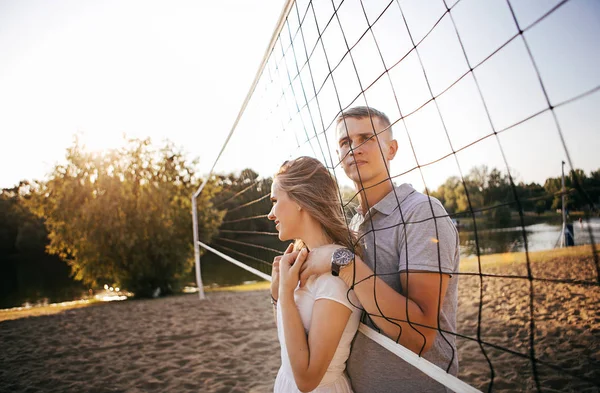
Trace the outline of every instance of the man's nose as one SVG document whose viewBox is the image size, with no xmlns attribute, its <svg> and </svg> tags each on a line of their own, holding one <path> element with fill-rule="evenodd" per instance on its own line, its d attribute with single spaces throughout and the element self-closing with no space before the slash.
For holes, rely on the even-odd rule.
<svg viewBox="0 0 600 393">
<path fill-rule="evenodd" d="M 359 144 L 354 145 L 350 150 L 349 154 L 352 155 L 357 154 L 361 154 L 363 153 L 362 146 L 363 148 L 363 144 L 361 143 L 357 143 Z"/>
</svg>

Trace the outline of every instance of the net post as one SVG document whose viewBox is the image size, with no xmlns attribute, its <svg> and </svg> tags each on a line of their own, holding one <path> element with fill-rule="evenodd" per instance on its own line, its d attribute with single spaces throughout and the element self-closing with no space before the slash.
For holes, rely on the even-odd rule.
<svg viewBox="0 0 600 393">
<path fill-rule="evenodd" d="M 199 240 L 197 224 L 197 206 L 196 199 L 200 194 L 211 176 L 215 167 L 221 156 L 240 120 L 249 102 L 251 97 L 254 92 L 276 42 L 279 34 L 286 21 L 287 16 L 295 0 L 286 0 L 280 15 L 276 26 L 272 34 L 270 42 L 264 54 L 259 68 L 252 84 L 243 103 L 231 129 L 224 143 L 207 176 L 199 188 L 192 196 L 193 222 L 194 246 L 196 273 L 196 277 L 200 300 L 205 299 L 204 291 L 200 271 L 200 259 Z"/>
<path fill-rule="evenodd" d="M 562 168 L 561 189 L 561 211 L 562 219 L 561 242 L 561 248 L 564 248 L 566 245 L 566 239 L 565 239 L 567 232 L 566 222 L 565 199 L 566 190 L 565 185 L 565 179 L 564 170 L 565 162 L 563 159 L 561 167 Z"/>
<path fill-rule="evenodd" d="M 192 206 L 193 228 L 194 252 L 195 259 L 196 279 L 200 301 L 205 299 L 204 290 L 201 275 L 200 259 L 199 238 L 198 230 L 197 207 L 197 196 L 195 193 L 192 197 Z"/>
</svg>

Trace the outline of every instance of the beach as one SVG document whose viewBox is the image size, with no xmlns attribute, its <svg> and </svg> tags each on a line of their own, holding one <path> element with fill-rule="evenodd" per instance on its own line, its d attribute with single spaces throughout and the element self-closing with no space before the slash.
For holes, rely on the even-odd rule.
<svg viewBox="0 0 600 393">
<path fill-rule="evenodd" d="M 271 392 L 280 363 L 279 347 L 268 292 L 263 290 L 246 292 L 212 292 L 207 294 L 207 300 L 199 301 L 197 295 L 185 295 L 156 299 L 95 304 L 88 307 L 67 310 L 57 314 L 0 322 L 0 392 L 221 392 Z"/>
<path fill-rule="evenodd" d="M 533 354 L 540 362 L 535 362 L 535 370 L 538 375 L 539 387 L 543 392 L 600 392 L 600 316 L 598 312 L 600 301 L 600 289 L 598 278 L 598 268 L 591 252 L 591 245 L 529 253 L 529 270 L 534 279 L 529 281 L 526 253 L 497 254 L 481 257 L 481 269 L 475 257 L 461 262 L 461 273 L 471 273 L 480 272 L 490 276 L 481 278 L 477 276 L 461 275 L 459 285 L 459 306 L 457 316 L 457 326 L 458 332 L 472 339 L 457 338 L 459 354 L 459 378 L 483 391 L 488 391 L 493 368 L 494 376 L 492 391 L 509 392 L 521 392 L 538 391 L 534 377 L 530 339 L 533 338 Z M 482 345 L 491 363 L 487 361 L 477 341 L 471 340 L 477 337 L 480 301 L 482 305 L 480 332 L 480 339 L 487 344 Z M 534 321 L 533 337 L 530 334 L 530 319 L 532 310 Z M 493 277 L 499 275 L 510 277 Z"/>
<path fill-rule="evenodd" d="M 280 363 L 279 350 L 268 290 L 208 292 L 206 301 L 200 301 L 196 293 L 156 299 L 92 304 L 55 313 L 0 322 L 0 392 L 206 392 L 211 393 L 240 392 L 270 392 Z M 529 321 L 532 301 L 535 320 L 534 338 L 535 369 L 542 390 L 552 392 L 598 392 L 600 381 L 600 318 L 598 311 L 600 292 L 598 285 L 591 285 L 597 278 L 597 270 L 591 253 L 574 250 L 547 255 L 530 253 L 530 268 L 533 275 L 546 280 L 529 281 L 525 278 L 504 278 L 461 275 L 459 287 L 458 333 L 467 337 L 457 339 L 460 366 L 459 377 L 482 391 L 487 391 L 494 371 L 493 392 L 536 391 L 531 355 Z M 481 271 L 485 274 L 528 276 L 524 253 L 481 258 Z M 460 272 L 479 272 L 479 261 L 464 260 Z M 477 340 L 480 300 L 482 304 L 480 337 L 491 368 Z M 556 279 L 579 280 L 579 283 L 551 281 Z"/>
</svg>

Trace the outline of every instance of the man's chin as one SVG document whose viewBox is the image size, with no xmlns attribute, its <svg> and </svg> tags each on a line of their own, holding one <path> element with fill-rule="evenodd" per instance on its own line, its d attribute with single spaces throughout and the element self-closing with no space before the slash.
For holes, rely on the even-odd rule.
<svg viewBox="0 0 600 393">
<path fill-rule="evenodd" d="M 345 172 L 348 178 L 352 180 L 355 184 L 359 185 L 368 181 L 368 177 L 366 173 L 365 174 L 363 170 L 360 174 L 356 166 L 353 166 L 349 168 Z"/>
</svg>

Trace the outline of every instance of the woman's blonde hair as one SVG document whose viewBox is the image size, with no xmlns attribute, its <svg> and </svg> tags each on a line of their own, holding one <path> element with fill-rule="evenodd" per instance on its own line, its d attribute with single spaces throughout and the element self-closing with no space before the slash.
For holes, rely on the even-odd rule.
<svg viewBox="0 0 600 393">
<path fill-rule="evenodd" d="M 359 255 L 363 254 L 357 242 L 357 234 L 349 229 L 346 223 L 337 185 L 332 175 L 322 163 L 316 159 L 307 156 L 303 156 L 284 163 L 274 177 L 279 188 L 284 191 L 314 219 L 319 222 L 325 234 L 330 238 L 333 243 L 347 247 Z M 298 250 L 305 246 L 301 239 L 296 239 L 294 249 Z"/>
</svg>

